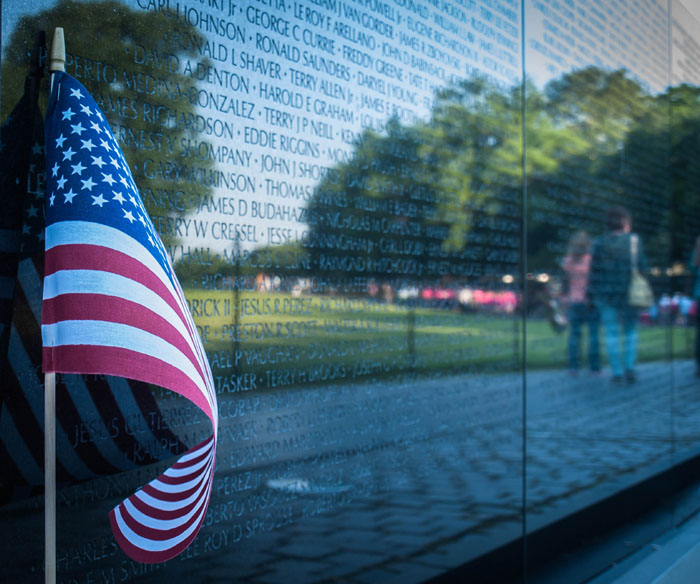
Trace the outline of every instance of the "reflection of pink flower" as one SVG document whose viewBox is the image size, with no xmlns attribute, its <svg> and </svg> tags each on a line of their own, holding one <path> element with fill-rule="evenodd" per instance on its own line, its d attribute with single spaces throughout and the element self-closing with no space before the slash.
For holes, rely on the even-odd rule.
<svg viewBox="0 0 700 584">
<path fill-rule="evenodd" d="M 478 289 L 474 291 L 474 301 L 478 304 L 483 304 L 487 305 L 492 303 L 494 297 L 492 292 Z"/>
<path fill-rule="evenodd" d="M 504 310 L 507 312 L 512 312 L 515 308 L 517 304 L 517 297 L 515 293 L 511 291 L 507 291 L 497 292 L 481 290 L 473 290 L 473 300 L 475 304 L 487 307 L 490 306 Z"/>
<path fill-rule="evenodd" d="M 440 300 L 450 300 L 454 298 L 456 294 L 454 290 L 450 289 L 438 289 L 436 292 L 436 298 Z"/>
</svg>

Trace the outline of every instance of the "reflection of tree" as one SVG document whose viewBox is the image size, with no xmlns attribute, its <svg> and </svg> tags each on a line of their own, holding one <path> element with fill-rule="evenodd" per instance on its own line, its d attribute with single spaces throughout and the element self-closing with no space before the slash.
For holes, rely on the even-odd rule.
<svg viewBox="0 0 700 584">
<path fill-rule="evenodd" d="M 651 245 L 650 255 L 660 265 L 682 258 L 688 243 L 677 241 L 669 248 L 669 233 L 678 231 L 680 215 L 672 215 L 673 207 L 699 213 L 696 192 L 698 138 L 700 134 L 699 91 L 688 87 L 672 88 L 666 94 L 651 96 L 623 72 L 586 68 L 555 79 L 542 91 L 527 84 L 524 105 L 522 89 L 502 90 L 477 77 L 438 92 L 430 120 L 409 127 L 392 120 L 384 136 L 366 132 L 360 137 L 350 160 L 337 166 L 320 184 L 309 203 L 309 249 L 312 269 L 323 273 L 395 278 L 464 277 L 506 273 L 517 266 L 523 185 L 527 187 L 526 220 L 529 271 L 551 270 L 557 263 L 571 234 L 580 229 L 601 232 L 604 209 L 615 202 L 631 208 L 636 228 Z M 394 256 L 412 260 L 413 267 L 397 273 L 384 269 Z M 526 111 L 526 167 L 522 169 L 522 111 Z"/>
<path fill-rule="evenodd" d="M 429 240 L 423 228 L 424 224 L 439 222 L 435 214 L 436 191 L 430 181 L 432 166 L 430 159 L 422 152 L 426 145 L 423 127 L 404 127 L 394 119 L 388 123 L 386 137 L 366 131 L 357 142 L 352 160 L 337 167 L 332 174 L 321 182 L 308 206 L 310 227 L 306 244 L 311 255 L 314 267 L 330 276 L 356 275 L 361 274 L 375 277 L 389 275 L 394 278 L 410 277 L 420 272 L 422 267 L 416 259 L 423 255 Z"/>
<path fill-rule="evenodd" d="M 672 216 L 670 220 L 672 255 L 673 260 L 681 261 L 687 258 L 695 239 L 700 233 L 700 87 L 681 86 L 670 89 L 667 95 L 670 105 L 670 169 L 672 196 Z M 645 136 L 640 136 L 640 142 L 649 144 Z"/>
<path fill-rule="evenodd" d="M 393 119 L 387 126 L 386 136 L 365 132 L 358 141 L 351 159 L 340 165 L 321 182 L 309 204 L 309 249 L 314 269 L 336 275 L 364 275 L 379 279 L 433 279 L 481 276 L 481 263 L 495 249 L 502 249 L 505 255 L 494 263 L 513 266 L 517 262 L 518 220 L 520 190 L 520 110 L 518 94 L 502 94 L 480 77 L 460 83 L 439 93 L 430 120 L 406 128 Z M 494 241 L 494 231 L 506 236 L 500 241 Z"/>
<path fill-rule="evenodd" d="M 2 61 L 2 117 L 6 116 L 8 105 L 16 102 L 22 90 L 28 62 L 27 56 L 36 30 L 47 30 L 52 37 L 54 26 L 65 27 L 68 56 L 66 70 L 86 86 L 103 110 L 127 158 L 148 210 L 155 217 L 172 217 L 186 213 L 196 201 L 195 195 L 209 195 L 209 187 L 197 184 L 195 193 L 186 185 L 174 180 L 175 172 L 164 172 L 166 162 L 201 167 L 208 171 L 213 166 L 211 161 L 195 162 L 180 156 L 180 139 L 195 136 L 191 123 L 195 108 L 187 98 L 188 90 L 196 86 L 196 79 L 184 72 L 187 60 L 192 59 L 194 69 L 197 56 L 194 46 L 203 39 L 195 29 L 180 22 L 177 32 L 168 17 L 152 12 L 136 12 L 115 1 L 81 2 L 62 0 L 53 8 L 22 18 L 13 32 Z M 156 221 L 165 241 L 172 243 L 178 238 L 166 221 Z M 189 38 L 184 50 L 176 38 Z"/>
</svg>

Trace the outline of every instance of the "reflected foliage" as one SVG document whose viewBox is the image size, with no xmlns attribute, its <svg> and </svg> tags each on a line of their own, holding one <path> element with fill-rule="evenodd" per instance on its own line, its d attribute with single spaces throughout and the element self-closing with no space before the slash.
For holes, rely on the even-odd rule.
<svg viewBox="0 0 700 584">
<path fill-rule="evenodd" d="M 477 77 L 438 92 L 430 120 L 405 127 L 395 120 L 388 122 L 385 135 L 366 130 L 358 140 L 351 158 L 338 166 L 321 182 L 309 204 L 309 251 L 313 268 L 339 275 L 367 275 L 379 279 L 436 279 L 486 276 L 480 267 L 496 250 L 504 252 L 494 263 L 494 274 L 509 270 L 518 262 L 520 193 L 521 185 L 520 92 L 502 93 L 484 79 Z M 354 253 L 353 265 L 346 259 L 348 247 Z"/>
<path fill-rule="evenodd" d="M 339 165 L 321 182 L 308 206 L 311 266 L 323 272 L 363 274 L 394 279 L 398 276 L 376 259 L 409 259 L 414 264 L 398 271 L 399 276 L 411 279 L 488 277 L 488 269 L 475 271 L 473 262 L 485 262 L 495 273 L 509 273 L 519 261 L 523 175 L 523 163 L 527 201 L 528 271 L 550 270 L 559 263 L 571 234 L 583 228 L 593 235 L 603 232 L 603 211 L 612 204 L 623 204 L 633 211 L 634 227 L 648 243 L 652 264 L 662 266 L 684 259 L 691 237 L 699 228 L 683 218 L 697 215 L 697 165 L 700 130 L 699 89 L 681 86 L 653 97 L 623 71 L 605 71 L 591 66 L 551 81 L 542 91 L 532 85 L 505 91 L 477 77 L 438 92 L 430 120 L 406 127 L 392 120 L 383 134 L 366 131 L 359 139 L 349 160 Z M 350 264 L 347 255 L 366 258 L 368 268 Z M 526 111 L 526 154 L 523 158 L 522 110 Z"/>
<path fill-rule="evenodd" d="M 21 18 L 3 54 L 2 67 L 2 119 L 21 94 L 36 31 L 46 31 L 50 42 L 55 27 L 64 26 L 67 55 L 66 72 L 77 78 L 91 93 L 104 112 L 129 163 L 147 209 L 153 217 L 170 217 L 184 214 L 196 203 L 196 195 L 207 195 L 211 190 L 205 183 L 189 189 L 186 197 L 176 194 L 181 188 L 173 170 L 169 171 L 159 161 L 178 153 L 182 139 L 197 137 L 195 120 L 196 108 L 190 101 L 190 92 L 197 86 L 197 80 L 187 67 L 190 58 L 207 66 L 208 60 L 199 54 L 197 47 L 204 45 L 204 39 L 196 29 L 183 23 L 175 32 L 165 15 L 131 10 L 117 1 L 83 2 L 62 0 L 54 8 Z M 188 158 L 182 158 L 184 166 L 179 173 L 181 178 L 191 170 L 193 176 L 204 177 L 213 166 L 211 161 L 187 162 Z M 167 227 L 167 221 L 155 222 L 166 244 L 176 241 L 175 233 Z M 48 97 L 48 75 L 41 92 L 43 111 Z M 73 33 L 77 24 L 81 34 Z"/>
</svg>

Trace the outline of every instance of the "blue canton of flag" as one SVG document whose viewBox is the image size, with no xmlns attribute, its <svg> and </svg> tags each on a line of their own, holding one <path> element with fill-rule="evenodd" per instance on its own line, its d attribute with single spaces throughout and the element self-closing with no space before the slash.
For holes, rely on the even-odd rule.
<svg viewBox="0 0 700 584">
<path fill-rule="evenodd" d="M 112 529 L 119 546 L 131 557 L 145 563 L 165 562 L 186 548 L 196 536 L 205 517 L 213 481 L 218 414 L 215 391 L 210 367 L 182 292 L 159 237 L 149 219 L 127 165 L 103 115 L 85 88 L 68 74 L 56 73 L 46 122 L 47 192 L 45 274 L 42 313 L 43 363 L 45 372 L 101 374 L 119 376 L 163 386 L 189 399 L 209 417 L 213 427 L 212 435 L 182 456 L 171 468 L 113 509 L 110 514 Z"/>
<path fill-rule="evenodd" d="M 63 73 L 62 81 L 58 86 L 63 95 L 57 95 L 57 103 L 62 103 L 61 111 L 49 112 L 46 124 L 60 122 L 61 131 L 47 146 L 46 159 L 50 194 L 47 207 L 46 224 L 78 218 L 82 221 L 91 221 L 115 227 L 137 240 L 151 251 L 166 272 L 171 272 L 166 252 L 142 202 L 128 165 L 98 106 L 82 85 Z M 51 120 L 52 113 L 57 120 Z"/>
</svg>

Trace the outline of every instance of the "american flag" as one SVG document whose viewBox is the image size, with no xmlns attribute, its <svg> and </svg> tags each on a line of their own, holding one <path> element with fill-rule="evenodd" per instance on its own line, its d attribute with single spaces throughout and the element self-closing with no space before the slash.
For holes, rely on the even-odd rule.
<svg viewBox="0 0 700 584">
<path fill-rule="evenodd" d="M 145 563 L 163 562 L 177 555 L 195 539 L 207 510 L 213 480 L 218 412 L 210 368 L 183 294 L 161 242 L 142 203 L 129 168 L 99 107 L 80 83 L 65 73 L 55 73 L 46 123 L 46 250 L 42 321 L 44 372 L 103 374 L 131 378 L 170 389 L 196 404 L 210 419 L 214 431 L 210 437 L 187 452 L 173 466 L 111 511 L 110 520 L 116 540 L 128 556 Z"/>
<path fill-rule="evenodd" d="M 0 130 L 0 189 L 4 211 L 0 216 L 0 411 L 0 487 L 2 500 L 31 493 L 36 486 L 43 485 L 43 378 L 41 374 L 42 347 L 40 330 L 43 286 L 45 221 L 44 214 L 45 183 L 44 125 L 37 103 L 40 69 L 27 77 L 24 95 Z M 86 376 L 68 375 L 57 378 L 57 480 L 62 484 L 131 469 L 185 452 L 187 448 L 166 422 L 147 383 L 108 376 Z"/>
</svg>

